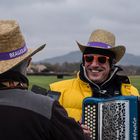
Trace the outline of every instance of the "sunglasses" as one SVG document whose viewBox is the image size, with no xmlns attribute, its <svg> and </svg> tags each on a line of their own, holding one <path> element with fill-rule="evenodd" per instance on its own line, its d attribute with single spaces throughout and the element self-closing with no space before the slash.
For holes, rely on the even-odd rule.
<svg viewBox="0 0 140 140">
<path fill-rule="evenodd" d="M 99 63 L 101 64 L 105 64 L 107 61 L 108 59 L 109 61 L 109 57 L 105 56 L 101 56 L 100 54 L 100 56 L 92 54 L 85 54 L 84 56 L 84 60 L 88 63 L 92 63 L 94 60 Z"/>
</svg>

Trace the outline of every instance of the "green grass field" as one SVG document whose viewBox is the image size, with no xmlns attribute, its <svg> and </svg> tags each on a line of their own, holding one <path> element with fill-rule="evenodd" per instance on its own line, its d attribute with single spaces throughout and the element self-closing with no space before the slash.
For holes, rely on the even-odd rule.
<svg viewBox="0 0 140 140">
<path fill-rule="evenodd" d="M 131 82 L 139 91 L 140 93 L 140 76 L 131 76 L 129 77 Z"/>
<path fill-rule="evenodd" d="M 30 85 L 30 89 L 32 86 L 33 85 L 37 85 L 47 89 L 49 89 L 49 84 L 54 82 L 66 79 L 69 79 L 73 77 L 68 76 L 64 76 L 64 78 L 62 79 L 57 79 L 57 77 L 55 76 L 28 76 Z M 131 82 L 139 91 L 140 93 L 140 76 L 131 76 L 129 77 L 131 81 Z"/>
<path fill-rule="evenodd" d="M 29 84 L 31 89 L 32 85 L 37 85 L 47 89 L 49 89 L 49 84 L 54 82 L 66 79 L 69 79 L 73 77 L 68 76 L 64 76 L 64 78 L 62 79 L 58 79 L 57 76 L 28 76 L 29 80 Z"/>
</svg>

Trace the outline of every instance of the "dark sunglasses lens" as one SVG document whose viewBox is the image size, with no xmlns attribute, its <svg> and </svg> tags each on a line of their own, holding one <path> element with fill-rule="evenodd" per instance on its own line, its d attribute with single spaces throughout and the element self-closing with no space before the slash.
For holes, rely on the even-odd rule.
<svg viewBox="0 0 140 140">
<path fill-rule="evenodd" d="M 94 58 L 93 56 L 85 56 L 85 61 L 88 62 L 92 62 Z"/>
<path fill-rule="evenodd" d="M 98 59 L 99 63 L 103 64 L 106 63 L 107 59 L 106 57 L 98 57 Z"/>
</svg>

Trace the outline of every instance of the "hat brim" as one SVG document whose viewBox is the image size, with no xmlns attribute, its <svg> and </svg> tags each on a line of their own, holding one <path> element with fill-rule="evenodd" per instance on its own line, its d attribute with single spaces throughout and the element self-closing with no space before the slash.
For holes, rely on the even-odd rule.
<svg viewBox="0 0 140 140">
<path fill-rule="evenodd" d="M 104 49 L 106 48 L 96 47 L 88 46 L 80 44 L 78 41 L 76 41 L 79 47 L 80 51 L 81 49 L 82 54 L 86 48 L 89 47 L 94 48 L 92 49 L 96 48 L 97 51 L 97 49 L 106 51 L 107 50 L 111 50 L 109 51 L 113 52 L 114 56 L 115 54 L 115 59 L 116 63 L 120 61 L 120 59 L 124 56 L 126 48 L 125 50 L 125 46 L 121 45 L 110 48 Z"/>
<path fill-rule="evenodd" d="M 9 70 L 17 65 L 26 59 L 32 56 L 43 49 L 46 45 L 47 44 L 44 44 L 40 46 L 40 47 L 32 49 L 30 48 L 28 48 L 28 51 L 24 54 L 19 57 L 14 58 L 9 60 L 4 60 L 0 61 L 0 74 L 1 74 Z"/>
</svg>

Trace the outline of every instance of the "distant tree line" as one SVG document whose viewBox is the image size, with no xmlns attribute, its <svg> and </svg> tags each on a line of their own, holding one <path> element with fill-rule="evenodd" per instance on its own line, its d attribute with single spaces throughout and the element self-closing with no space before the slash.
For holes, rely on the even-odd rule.
<svg viewBox="0 0 140 140">
<path fill-rule="evenodd" d="M 121 66 L 127 75 L 140 75 L 140 66 L 135 66 L 132 65 L 128 66 Z"/>
<path fill-rule="evenodd" d="M 78 72 L 80 68 L 80 64 L 82 63 L 78 62 L 80 63 L 76 62 L 78 63 L 68 63 L 66 62 L 62 64 L 56 63 L 57 64 L 44 63 L 40 63 L 46 66 L 46 70 L 45 68 L 42 72 L 48 72 L 63 73 L 74 73 Z M 129 66 L 122 66 L 120 65 L 123 69 L 127 75 L 140 75 L 140 66 L 131 66 L 133 65 Z"/>
</svg>

